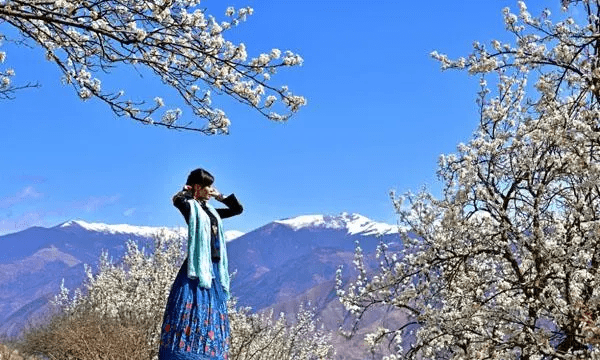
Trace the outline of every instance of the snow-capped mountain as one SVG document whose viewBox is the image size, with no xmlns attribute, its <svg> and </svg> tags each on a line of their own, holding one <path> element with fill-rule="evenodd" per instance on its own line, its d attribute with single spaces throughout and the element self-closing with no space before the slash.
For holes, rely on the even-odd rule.
<svg viewBox="0 0 600 360">
<path fill-rule="evenodd" d="M 399 244 L 399 233 L 398 226 L 375 222 L 359 214 L 343 213 L 335 216 L 321 215 L 303 215 L 292 218 L 274 221 L 244 235 L 228 246 L 230 271 L 236 271 L 237 284 L 232 285 L 233 290 L 238 294 L 240 303 L 258 309 L 267 307 L 274 303 L 299 294 L 318 284 L 320 280 L 332 279 L 338 266 L 343 264 L 352 269 L 352 260 L 356 240 L 364 251 L 372 253 L 380 241 Z M 275 289 L 267 292 L 263 289 Z"/>
<path fill-rule="evenodd" d="M 174 229 L 143 226 L 121 225 L 111 225 L 74 220 L 49 228 L 33 227 L 20 232 L 0 236 L 0 246 L 4 251 L 0 252 L 0 324 L 0 334 L 16 335 L 27 320 L 43 313 L 49 300 L 58 290 L 63 279 L 68 288 L 79 287 L 84 277 L 84 264 L 95 265 L 102 251 L 106 250 L 113 259 L 119 259 L 124 253 L 126 241 L 148 242 L 152 240 L 152 236 L 159 231 L 163 231 L 172 236 L 180 236 L 184 231 L 178 228 Z"/>
<path fill-rule="evenodd" d="M 229 230 L 224 232 L 224 236 L 226 241 L 228 242 L 236 239 L 245 234 L 244 232 L 236 230 Z"/>
<path fill-rule="evenodd" d="M 151 238 L 158 231 L 163 230 L 173 234 L 174 235 L 185 234 L 186 229 L 182 227 L 176 228 L 157 227 L 145 226 L 136 226 L 125 224 L 110 225 L 101 223 L 89 223 L 82 220 L 71 220 L 56 226 L 57 227 L 63 229 L 79 229 L 92 232 L 115 235 L 116 234 L 123 234 Z"/>
<path fill-rule="evenodd" d="M 289 310 L 298 303 L 308 300 L 317 305 L 327 319 L 327 325 L 333 329 L 337 328 L 337 321 L 332 314 L 342 315 L 341 307 L 335 296 L 334 285 L 335 270 L 342 264 L 346 272 L 353 268 L 352 262 L 355 242 L 358 241 L 365 254 L 373 253 L 376 246 L 380 241 L 386 241 L 392 250 L 401 247 L 397 226 L 373 221 L 359 214 L 343 213 L 335 216 L 321 215 L 304 215 L 292 218 L 274 221 L 247 233 L 243 233 L 235 230 L 226 232 L 228 242 L 229 270 L 236 273 L 232 283 L 232 294 L 238 298 L 239 305 L 250 306 L 256 310 L 269 308 Z M 185 236 L 187 228 L 163 228 L 122 224 L 112 225 L 73 220 L 50 228 L 33 227 L 17 233 L 0 236 L 0 247 L 6 251 L 0 253 L 0 334 L 16 335 L 27 321 L 40 315 L 47 306 L 48 300 L 58 292 L 63 277 L 67 287 L 73 289 L 80 285 L 84 275 L 84 264 L 95 265 L 102 250 L 107 250 L 114 259 L 118 259 L 125 250 L 125 242 L 130 239 L 140 242 L 149 241 L 157 231 L 164 231 L 174 236 Z"/>
<path fill-rule="evenodd" d="M 56 226 L 63 229 L 81 229 L 87 231 L 114 235 L 118 234 L 125 235 L 134 235 L 138 237 L 151 238 L 158 231 L 164 231 L 174 236 L 186 236 L 187 232 L 187 228 L 183 227 L 172 228 L 145 226 L 135 226 L 127 224 L 122 224 L 110 225 L 102 223 L 89 223 L 82 220 L 71 220 Z M 231 241 L 243 235 L 245 233 L 237 230 L 236 230 L 229 230 L 224 233 L 226 241 Z"/>
<path fill-rule="evenodd" d="M 288 219 L 274 221 L 277 223 L 285 225 L 296 231 L 306 228 L 320 228 L 342 230 L 346 230 L 348 235 L 360 235 L 371 236 L 396 234 L 400 231 L 398 226 L 373 221 L 368 218 L 356 213 L 350 214 L 344 212 L 337 216 L 315 215 L 303 215 Z"/>
</svg>

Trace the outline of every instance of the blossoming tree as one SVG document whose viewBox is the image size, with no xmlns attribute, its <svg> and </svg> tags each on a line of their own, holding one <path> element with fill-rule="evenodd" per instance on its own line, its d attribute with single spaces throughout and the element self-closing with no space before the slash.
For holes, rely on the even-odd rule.
<svg viewBox="0 0 600 360">
<path fill-rule="evenodd" d="M 600 359 L 600 103 L 600 2 L 596 0 L 562 1 L 565 14 L 560 21 L 551 21 L 548 9 L 538 17 L 531 16 L 524 2 L 518 2 L 519 13 L 503 10 L 506 28 L 514 37 L 513 44 L 493 40 L 490 47 L 475 42 L 472 55 L 454 60 L 436 52 L 432 53 L 444 69 L 462 69 L 481 76 L 481 89 L 477 102 L 480 108 L 479 124 L 471 140 L 458 146 L 457 153 L 440 157 L 438 175 L 445 187 L 439 199 L 426 191 L 392 198 L 402 223 L 409 229 L 403 236 L 404 248 L 401 253 L 389 252 L 384 243 L 379 248 L 380 269 L 370 276 L 365 270 L 363 257 L 357 252 L 358 277 L 346 287 L 339 281 L 338 294 L 345 307 L 359 319 L 366 310 L 375 306 L 391 306 L 407 314 L 407 320 L 389 328 L 382 328 L 366 337 L 373 346 L 388 341 L 395 347 L 391 359 Z"/>
<path fill-rule="evenodd" d="M 27 336 L 28 350 L 31 354 L 39 354 L 49 358 L 68 358 L 70 348 L 85 348 L 83 359 L 101 356 L 88 346 L 80 335 L 74 340 L 67 336 L 68 346 L 64 344 L 67 331 L 64 327 L 76 324 L 79 319 L 100 319 L 110 324 L 132 327 L 144 337 L 146 346 L 141 350 L 145 355 L 139 358 L 157 359 L 164 311 L 172 284 L 185 257 L 185 236 L 176 236 L 160 230 L 154 237 L 154 241 L 141 248 L 134 241 L 127 241 L 125 254 L 118 263 L 113 262 L 105 251 L 100 258 L 98 271 L 94 274 L 90 266 L 86 267 L 86 279 L 82 287 L 72 292 L 63 285 L 60 292 L 52 301 L 58 311 L 59 326 L 52 324 Z M 321 323 L 312 309 L 302 307 L 292 314 L 281 313 L 277 318 L 272 312 L 254 313 L 251 308 L 239 306 L 235 297 L 228 301 L 228 307 L 232 339 L 229 358 L 234 360 L 289 359 L 323 360 L 330 359 L 334 352 L 330 334 L 322 328 Z"/>
<path fill-rule="evenodd" d="M 269 79 L 280 67 L 301 66 L 303 59 L 290 51 L 282 52 L 278 48 L 249 59 L 244 43 L 236 44 L 226 39 L 226 32 L 239 24 L 252 14 L 252 8 L 227 8 L 224 21 L 219 21 L 200 7 L 200 0 L 59 0 L 55 1 L 37 0 L 0 0 L 0 47 L 2 40 L 24 45 L 31 42 L 45 51 L 47 60 L 55 63 L 63 74 L 62 82 L 73 87 L 81 99 L 97 98 L 108 105 L 114 113 L 143 123 L 210 134 L 227 132 L 230 122 L 224 111 L 212 105 L 211 91 L 231 97 L 253 108 L 272 121 L 284 121 L 306 103 L 304 98 L 290 92 L 287 86 L 274 86 Z M 188 116 L 185 123 L 181 121 L 182 110 L 178 108 L 166 109 L 161 115 L 156 113 L 164 104 L 163 98 L 156 96 L 153 101 L 134 101 L 126 96 L 124 90 L 103 88 L 100 77 L 116 66 L 125 66 L 150 72 L 175 91 L 191 111 L 195 120 Z M 14 69 L 0 66 L 0 99 L 12 98 L 16 90 L 37 84 L 14 85 L 12 80 L 15 75 Z M 11 39 L 1 33 L 3 28 L 19 31 L 21 38 Z M 0 65 L 8 58 L 7 52 L 0 51 Z"/>
</svg>

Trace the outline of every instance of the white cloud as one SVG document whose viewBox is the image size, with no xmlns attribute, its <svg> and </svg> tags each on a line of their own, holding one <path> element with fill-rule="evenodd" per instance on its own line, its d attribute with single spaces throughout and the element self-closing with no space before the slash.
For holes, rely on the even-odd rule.
<svg viewBox="0 0 600 360">
<path fill-rule="evenodd" d="M 31 186 L 27 186 L 14 195 L 4 198 L 0 198 L 0 209 L 4 208 L 8 208 L 25 201 L 29 199 L 35 199 L 44 195 Z"/>
<path fill-rule="evenodd" d="M 82 201 L 75 202 L 73 205 L 73 208 L 85 211 L 86 213 L 94 212 L 103 207 L 117 203 L 121 197 L 120 195 L 113 195 L 111 196 L 92 196 Z"/>
<path fill-rule="evenodd" d="M 136 212 L 136 208 L 128 208 L 130 209 L 126 209 L 123 213 L 123 215 L 127 217 L 131 216 Z"/>
<path fill-rule="evenodd" d="M 105 196 L 91 196 L 85 199 L 72 202 L 56 208 L 42 208 L 39 206 L 34 206 L 26 212 L 21 212 L 11 208 L 15 205 L 22 203 L 31 199 L 36 199 L 44 195 L 31 186 L 24 188 L 17 193 L 9 197 L 4 198 L 0 198 L 0 209 L 7 209 L 5 216 L 0 216 L 0 235 L 16 232 L 26 229 L 33 226 L 49 226 L 66 219 L 73 218 L 73 214 L 76 213 L 80 216 L 82 212 L 87 213 L 95 212 L 104 207 L 117 203 L 121 197 L 120 195 Z M 126 216 L 132 215 L 136 210 L 134 207 L 125 211 Z"/>
<path fill-rule="evenodd" d="M 34 175 L 31 174 L 27 175 L 17 176 L 16 180 L 23 183 L 28 183 L 38 184 L 43 183 L 47 181 L 47 177 L 40 175 Z"/>
<path fill-rule="evenodd" d="M 40 223 L 42 223 L 46 216 L 46 214 L 42 212 L 32 211 L 20 215 L 16 217 L 11 217 L 0 219 L 0 235 L 17 232 L 28 228 L 34 226 L 40 226 Z"/>
</svg>

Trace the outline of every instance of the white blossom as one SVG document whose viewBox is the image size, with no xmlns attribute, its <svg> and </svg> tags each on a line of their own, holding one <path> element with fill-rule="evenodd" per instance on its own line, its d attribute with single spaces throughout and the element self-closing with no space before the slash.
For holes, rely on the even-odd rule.
<svg viewBox="0 0 600 360">
<path fill-rule="evenodd" d="M 99 98 L 119 116 L 126 116 L 147 124 L 150 116 L 162 106 L 160 102 L 134 101 L 122 98 L 118 90 L 105 89 L 101 85 L 103 77 L 108 76 L 112 67 L 135 66 L 146 69 L 160 78 L 166 86 L 171 87 L 191 109 L 191 114 L 205 125 L 190 121 L 176 125 L 177 112 L 170 112 L 154 124 L 176 129 L 198 131 L 208 134 L 214 133 L 211 124 L 224 124 L 225 117 L 223 110 L 213 106 L 210 97 L 204 97 L 205 90 L 216 89 L 218 94 L 231 97 L 253 108 L 269 119 L 286 120 L 307 102 L 295 98 L 287 99 L 287 91 L 282 93 L 279 86 L 271 85 L 271 78 L 281 66 L 300 66 L 303 61 L 299 55 L 286 51 L 282 58 L 280 50 L 274 49 L 250 60 L 244 43 L 236 44 L 226 38 L 228 30 L 244 21 L 254 10 L 250 7 L 235 8 L 227 7 L 225 13 L 228 21 L 221 21 L 205 12 L 197 0 L 163 1 L 140 0 L 131 2 L 88 0 L 55 0 L 43 2 L 0 2 L 0 21 L 15 28 L 15 32 L 25 34 L 32 42 L 44 48 L 47 59 L 55 63 L 62 72 L 61 82 L 72 86 L 81 99 Z M 11 80 L 3 80 L 15 74 L 7 74 L 0 69 L 4 85 L 0 92 L 0 98 L 10 98 L 17 89 L 36 85 L 14 86 Z M 275 106 L 265 106 L 264 99 L 270 95 L 284 99 Z M 6 60 L 6 53 L 0 51 L 0 64 Z M 270 112 L 263 111 L 267 107 L 271 108 Z"/>
<path fill-rule="evenodd" d="M 265 103 L 265 107 L 269 107 L 276 101 L 276 97 L 272 95 L 269 95 L 266 100 Z"/>
<path fill-rule="evenodd" d="M 145 247 L 133 241 L 127 242 L 125 255 L 121 261 L 115 263 L 105 251 L 99 259 L 98 271 L 94 273 L 90 267 L 86 266 L 86 279 L 82 288 L 71 293 L 62 283 L 60 290 L 51 303 L 66 316 L 85 316 L 89 311 L 101 316 L 123 321 L 124 325 L 131 326 L 131 320 L 136 318 L 136 323 L 141 323 L 140 319 L 146 319 L 145 324 L 153 324 L 146 330 L 149 353 L 158 353 L 163 316 L 170 289 L 185 256 L 184 246 L 186 239 L 182 236 L 173 236 L 162 230 L 156 233 L 154 240 Z M 276 319 L 272 312 L 254 313 L 250 308 L 238 306 L 236 299 L 232 298 L 227 304 L 231 331 L 230 359 L 248 359 L 252 358 L 289 360 L 298 359 L 330 359 L 334 352 L 331 342 L 331 335 L 320 327 L 320 320 L 316 318 L 313 309 L 302 306 L 294 313 L 281 315 Z"/>
<path fill-rule="evenodd" d="M 162 118 L 162 122 L 165 124 L 169 125 L 173 125 L 180 117 L 182 113 L 182 109 L 176 108 L 178 109 L 172 109 L 168 110 L 163 114 Z"/>
<path fill-rule="evenodd" d="M 79 95 L 82 100 L 87 100 L 91 98 L 92 97 L 92 93 L 89 89 L 85 88 L 81 88 L 79 91 Z"/>
<path fill-rule="evenodd" d="M 281 55 L 281 51 L 278 49 L 275 48 L 271 50 L 270 57 L 273 59 L 279 59 Z"/>
<path fill-rule="evenodd" d="M 518 2 L 519 16 L 503 9 L 505 28 L 515 37 L 512 43 L 491 40 L 493 54 L 481 43 L 475 41 L 471 55 L 454 60 L 435 51 L 430 54 L 445 69 L 463 69 L 472 74 L 481 74 L 477 103 L 480 111 L 479 124 L 469 141 L 459 144 L 455 153 L 441 156 L 438 163 L 438 176 L 442 182 L 442 194 L 438 199 L 426 190 L 392 198 L 402 226 L 410 230 L 403 234 L 403 250 L 392 253 L 383 245 L 377 252 L 381 267 L 375 272 L 366 272 L 363 252 L 357 245 L 354 262 L 358 273 L 345 288 L 340 280 L 335 284 L 342 305 L 356 317 L 356 326 L 368 308 L 392 305 L 407 320 L 394 328 L 370 331 L 365 337 L 370 347 L 384 344 L 386 339 L 406 339 L 389 359 L 600 359 L 600 189 L 600 154 L 598 122 L 600 115 L 600 60 L 598 52 L 600 25 L 595 16 L 575 16 L 553 23 L 547 10 L 538 19 L 530 14 L 524 2 Z M 562 1 L 567 9 L 579 8 L 582 13 L 598 14 L 600 1 Z"/>
</svg>

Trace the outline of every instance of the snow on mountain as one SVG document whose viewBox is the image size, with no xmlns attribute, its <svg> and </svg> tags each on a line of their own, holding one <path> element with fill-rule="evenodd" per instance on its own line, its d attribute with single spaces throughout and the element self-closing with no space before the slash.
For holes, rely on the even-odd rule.
<svg viewBox="0 0 600 360">
<path fill-rule="evenodd" d="M 303 215 L 292 218 L 273 221 L 277 223 L 290 227 L 295 231 L 305 228 L 321 228 L 342 230 L 345 229 L 348 235 L 364 235 L 364 236 L 397 234 L 400 231 L 398 225 L 392 225 L 374 221 L 364 216 L 357 213 L 348 214 L 344 212 L 337 216 L 321 215 Z M 188 230 L 184 227 L 172 228 L 144 226 L 135 226 L 127 224 L 122 224 L 110 225 L 102 223 L 89 223 L 82 220 L 72 220 L 56 226 L 62 228 L 78 228 L 90 231 L 113 235 L 118 234 L 130 234 L 145 237 L 150 237 L 158 231 L 162 229 L 175 235 L 186 235 Z M 230 230 L 225 232 L 226 241 L 231 241 L 245 234 L 246 233 L 236 230 Z"/>
<path fill-rule="evenodd" d="M 164 230 L 175 235 L 181 234 L 185 235 L 187 230 L 183 227 L 173 228 L 160 227 L 142 226 L 135 226 L 127 224 L 122 224 L 110 225 L 102 223 L 90 223 L 80 220 L 71 220 L 57 226 L 63 229 L 74 228 L 72 229 L 77 229 L 77 228 L 89 231 L 113 235 L 118 234 L 130 234 L 150 238 L 160 230 Z"/>
<path fill-rule="evenodd" d="M 225 236 L 228 242 L 229 271 L 236 273 L 233 291 L 241 306 L 249 306 L 257 311 L 282 304 L 297 304 L 309 301 L 328 312 L 318 313 L 319 317 L 326 316 L 330 329 L 336 330 L 339 319 L 333 315 L 342 314 L 341 305 L 335 297 L 335 274 L 340 265 L 347 269 L 343 276 L 348 277 L 352 274 L 355 241 L 360 241 L 360 245 L 367 257 L 374 257 L 375 249 L 380 240 L 390 244 L 390 251 L 398 251 L 402 246 L 398 233 L 398 226 L 377 222 L 358 214 L 343 213 L 335 216 L 321 215 L 305 215 L 272 222 L 246 233 L 234 230 L 225 231 Z M 0 246 L 4 251 L 0 253 L 0 335 L 18 336 L 24 325 L 41 316 L 47 305 L 48 299 L 58 292 L 63 278 L 67 288 L 74 289 L 79 288 L 85 276 L 84 264 L 95 264 L 101 252 L 107 250 L 116 260 L 124 253 L 126 240 L 145 241 L 158 231 L 164 229 L 172 234 L 187 236 L 187 227 L 165 228 L 122 224 L 112 225 L 73 220 L 50 228 L 35 227 L 12 234 L 0 236 Z M 376 268 L 378 261 L 367 262 L 367 268 Z M 363 339 L 359 339 L 353 349 L 361 349 Z"/>
<path fill-rule="evenodd" d="M 337 216 L 317 215 L 304 215 L 287 219 L 274 221 L 274 222 L 288 226 L 295 231 L 305 228 L 318 228 L 337 229 L 341 230 L 346 229 L 348 235 L 364 235 L 364 236 L 397 234 L 399 231 L 399 226 L 373 221 L 366 217 L 356 213 L 350 214 L 344 212 Z"/>
<path fill-rule="evenodd" d="M 114 235 L 119 234 L 125 234 L 136 235 L 142 237 L 150 238 L 159 231 L 163 230 L 174 235 L 187 235 L 187 228 L 183 227 L 172 228 L 145 226 L 135 226 L 127 224 L 118 224 L 112 225 L 101 223 L 89 223 L 82 220 L 71 220 L 57 226 L 58 228 L 65 229 L 71 228 L 76 229 L 82 229 L 88 231 Z M 229 230 L 224 233 L 226 241 L 231 241 L 245 234 L 246 233 L 236 230 Z"/>
<path fill-rule="evenodd" d="M 233 240 L 245 234 L 246 233 L 236 230 L 228 230 L 230 231 L 225 231 L 224 235 L 226 242 L 232 241 Z"/>
</svg>

